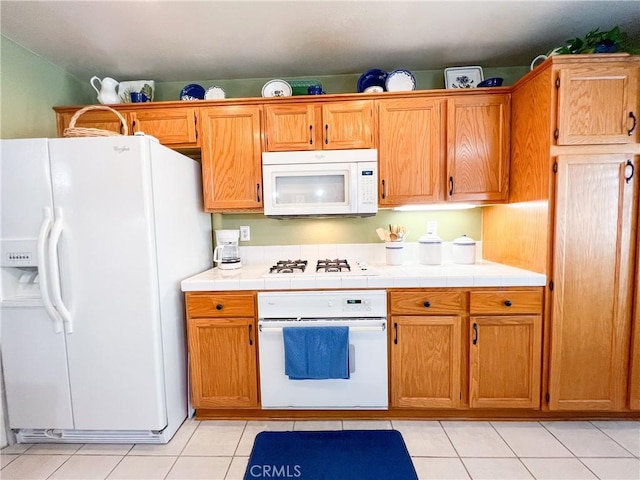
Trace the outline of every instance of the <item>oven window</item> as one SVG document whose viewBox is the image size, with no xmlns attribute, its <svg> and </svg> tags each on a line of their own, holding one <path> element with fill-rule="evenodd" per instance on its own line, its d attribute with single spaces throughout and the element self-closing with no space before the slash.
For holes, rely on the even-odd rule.
<svg viewBox="0 0 640 480">
<path fill-rule="evenodd" d="M 315 174 L 311 175 L 276 176 L 276 192 L 275 201 L 277 205 L 299 205 L 304 204 L 308 205 L 329 204 L 346 204 L 347 188 L 346 186 L 347 176 L 343 174 Z"/>
</svg>

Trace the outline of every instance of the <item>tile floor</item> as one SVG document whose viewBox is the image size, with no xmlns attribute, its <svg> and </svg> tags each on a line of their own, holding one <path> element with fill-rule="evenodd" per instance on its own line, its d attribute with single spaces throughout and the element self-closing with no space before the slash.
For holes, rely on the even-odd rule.
<svg viewBox="0 0 640 480">
<path fill-rule="evenodd" d="M 108 445 L 54 444 L 12 445 L 0 451 L 2 466 L 0 476 L 3 480 L 18 479 L 184 479 L 242 479 L 255 437 L 262 430 L 396 429 L 402 434 L 420 479 L 575 479 L 640 479 L 640 421 L 554 421 L 532 422 L 434 421 L 205 421 L 187 420 L 167 445 Z"/>
</svg>

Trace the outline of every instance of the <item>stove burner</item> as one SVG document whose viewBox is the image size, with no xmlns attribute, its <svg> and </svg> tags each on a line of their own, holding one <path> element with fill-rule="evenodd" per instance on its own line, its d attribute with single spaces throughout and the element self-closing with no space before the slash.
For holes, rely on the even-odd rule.
<svg viewBox="0 0 640 480">
<path fill-rule="evenodd" d="M 304 272 L 308 262 L 307 260 L 299 260 L 281 260 L 276 262 L 276 265 L 270 267 L 269 273 L 285 273 Z"/>
<path fill-rule="evenodd" d="M 332 260 L 328 259 L 323 260 L 318 260 L 316 267 L 316 272 L 336 272 L 351 271 L 351 268 L 346 259 L 334 259 Z"/>
</svg>

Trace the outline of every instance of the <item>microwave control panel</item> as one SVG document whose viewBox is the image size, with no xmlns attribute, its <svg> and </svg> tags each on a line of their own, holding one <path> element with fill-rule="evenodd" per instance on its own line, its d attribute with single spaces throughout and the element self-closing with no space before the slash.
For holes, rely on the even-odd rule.
<svg viewBox="0 0 640 480">
<path fill-rule="evenodd" d="M 364 162 L 358 165 L 358 191 L 360 210 L 362 212 L 366 212 L 373 207 L 373 211 L 377 210 L 377 186 L 378 182 L 377 175 L 377 163 Z M 361 210 L 363 206 L 366 210 Z"/>
</svg>

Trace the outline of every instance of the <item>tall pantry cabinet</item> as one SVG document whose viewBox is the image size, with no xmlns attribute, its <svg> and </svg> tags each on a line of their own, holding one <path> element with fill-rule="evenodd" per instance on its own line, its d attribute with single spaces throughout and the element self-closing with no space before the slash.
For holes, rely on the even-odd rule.
<svg viewBox="0 0 640 480">
<path fill-rule="evenodd" d="M 639 365 L 630 376 L 629 365 L 637 362 L 639 347 L 631 348 L 632 329 L 638 330 L 638 314 L 633 307 L 637 281 L 636 275 L 639 169 L 640 163 L 637 127 L 640 67 L 640 58 L 623 54 L 563 55 L 550 58 L 516 84 L 512 96 L 512 131 L 510 205 L 490 207 L 483 213 L 484 258 L 538 271 L 548 276 L 545 306 L 542 408 L 557 411 L 623 411 L 634 407 L 633 395 L 640 395 Z M 518 239 L 510 246 L 504 238 Z"/>
</svg>

